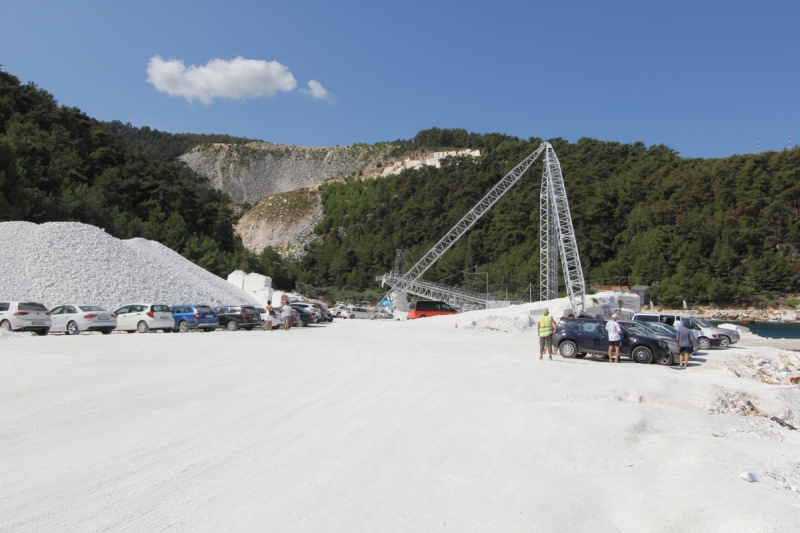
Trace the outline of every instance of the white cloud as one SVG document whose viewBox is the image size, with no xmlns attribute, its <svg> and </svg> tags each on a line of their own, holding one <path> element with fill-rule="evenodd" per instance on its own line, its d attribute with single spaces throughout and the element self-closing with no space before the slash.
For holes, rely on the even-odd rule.
<svg viewBox="0 0 800 533">
<path fill-rule="evenodd" d="M 158 91 L 174 96 L 180 96 L 191 102 L 197 100 L 209 105 L 214 98 L 244 99 L 251 97 L 273 97 L 280 91 L 288 92 L 294 90 L 297 82 L 287 67 L 275 61 L 253 60 L 237 57 L 231 60 L 213 59 L 204 65 L 198 66 L 192 65 L 187 68 L 181 60 L 165 60 L 158 55 L 151 58 L 147 66 L 148 80 Z M 328 94 L 322 86 L 315 81 L 323 93 Z"/>
<path fill-rule="evenodd" d="M 330 101 L 332 98 L 329 92 L 326 90 L 322 84 L 315 80 L 309 80 L 308 85 L 309 89 L 299 89 L 303 92 L 310 95 L 316 99 L 326 99 Z"/>
</svg>

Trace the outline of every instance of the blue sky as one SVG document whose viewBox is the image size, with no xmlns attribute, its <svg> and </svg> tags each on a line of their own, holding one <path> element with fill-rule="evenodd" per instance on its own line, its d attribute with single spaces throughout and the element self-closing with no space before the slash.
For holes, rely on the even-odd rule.
<svg viewBox="0 0 800 533">
<path fill-rule="evenodd" d="M 118 120 L 174 132 L 225 133 L 293 144 L 327 146 L 407 138 L 428 127 L 461 127 L 472 131 L 575 140 L 581 137 L 668 145 L 685 156 L 712 157 L 754 152 L 758 136 L 762 151 L 784 149 L 790 131 L 800 143 L 800 1 L 584 1 L 405 2 L 219 1 L 0 1 L 0 62 L 5 70 L 52 92 L 61 104 L 78 107 L 99 120 Z M 159 91 L 148 79 L 148 65 L 155 56 L 192 66 L 237 58 L 279 63 L 297 83 L 291 91 L 286 77 L 274 96 L 237 99 L 211 96 L 208 104 Z M 308 91 L 308 80 L 316 80 L 330 95 L 315 99 Z"/>
</svg>

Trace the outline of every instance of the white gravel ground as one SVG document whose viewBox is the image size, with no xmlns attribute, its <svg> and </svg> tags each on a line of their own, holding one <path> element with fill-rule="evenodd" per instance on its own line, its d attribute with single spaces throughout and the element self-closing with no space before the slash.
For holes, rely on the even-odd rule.
<svg viewBox="0 0 800 533">
<path fill-rule="evenodd" d="M 77 223 L 47 223 L 39 225 L 26 222 L 0 222 L 0 241 L 2 245 L 0 256 L 0 300 L 42 302 L 50 308 L 66 303 L 98 305 L 111 310 L 128 303 L 147 302 L 171 305 L 185 303 L 214 305 L 256 303 L 252 298 L 226 281 L 206 271 L 159 243 L 143 239 L 119 240 L 94 226 Z"/>
<path fill-rule="evenodd" d="M 271 332 L 49 336 L 13 336 L 0 347 L 0 532 L 191 531 L 307 531 L 332 532 L 382 531 L 667 532 L 800 532 L 800 435 L 760 415 L 735 411 L 743 397 L 756 403 L 783 397 L 797 403 L 799 387 L 779 386 L 734 376 L 725 364 L 732 354 L 775 349 L 738 347 L 698 355 L 688 370 L 624 362 L 618 366 L 591 359 L 538 361 L 532 335 L 456 329 L 450 316 L 408 322 L 345 320 L 322 326 Z M 752 471 L 758 482 L 748 483 L 738 476 Z"/>
</svg>

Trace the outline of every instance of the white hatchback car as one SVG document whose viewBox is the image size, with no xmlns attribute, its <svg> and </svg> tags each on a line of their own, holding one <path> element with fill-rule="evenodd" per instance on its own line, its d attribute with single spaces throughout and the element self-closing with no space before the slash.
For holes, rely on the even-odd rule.
<svg viewBox="0 0 800 533">
<path fill-rule="evenodd" d="M 116 315 L 98 306 L 69 304 L 54 308 L 51 312 L 52 323 L 51 332 L 63 332 L 69 335 L 76 335 L 82 331 L 99 331 L 103 334 L 110 334 L 118 325 Z"/>
<path fill-rule="evenodd" d="M 362 307 L 352 306 L 346 306 L 342 311 L 341 316 L 342 318 L 357 319 L 355 318 L 364 319 L 368 319 L 370 316 L 370 311 Z"/>
<path fill-rule="evenodd" d="M 47 335 L 51 326 L 51 320 L 50 313 L 44 305 L 40 303 L 30 302 L 0 302 L 0 328 L 9 331 L 32 331 L 41 336 Z"/>
<path fill-rule="evenodd" d="M 168 305 L 150 304 L 130 304 L 122 307 L 115 311 L 118 324 L 116 328 L 117 331 L 136 331 L 140 333 L 146 333 L 152 330 L 156 330 L 160 329 L 164 332 L 171 332 L 174 327 L 174 321 L 172 312 Z"/>
</svg>

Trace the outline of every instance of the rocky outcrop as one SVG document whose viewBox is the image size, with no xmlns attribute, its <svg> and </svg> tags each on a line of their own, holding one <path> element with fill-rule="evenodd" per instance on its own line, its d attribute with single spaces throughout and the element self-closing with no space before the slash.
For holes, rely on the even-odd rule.
<svg viewBox="0 0 800 533">
<path fill-rule="evenodd" d="M 235 226 L 235 231 L 242 239 L 244 245 L 248 250 L 258 253 L 270 245 L 285 257 L 297 257 L 302 255 L 304 246 L 316 238 L 312 230 L 322 218 L 322 207 L 318 190 L 313 187 L 299 189 L 267 197 L 244 215 Z"/>
<path fill-rule="evenodd" d="M 254 204 L 268 196 L 301 188 L 317 185 L 329 179 L 367 172 L 382 168 L 383 163 L 390 161 L 388 155 L 393 146 L 386 144 L 371 145 L 359 144 L 343 147 L 323 148 L 298 146 L 260 142 L 253 142 L 245 144 L 223 144 L 219 143 L 199 145 L 179 158 L 197 173 L 208 178 L 214 187 L 229 193 L 234 200 Z"/>
</svg>

